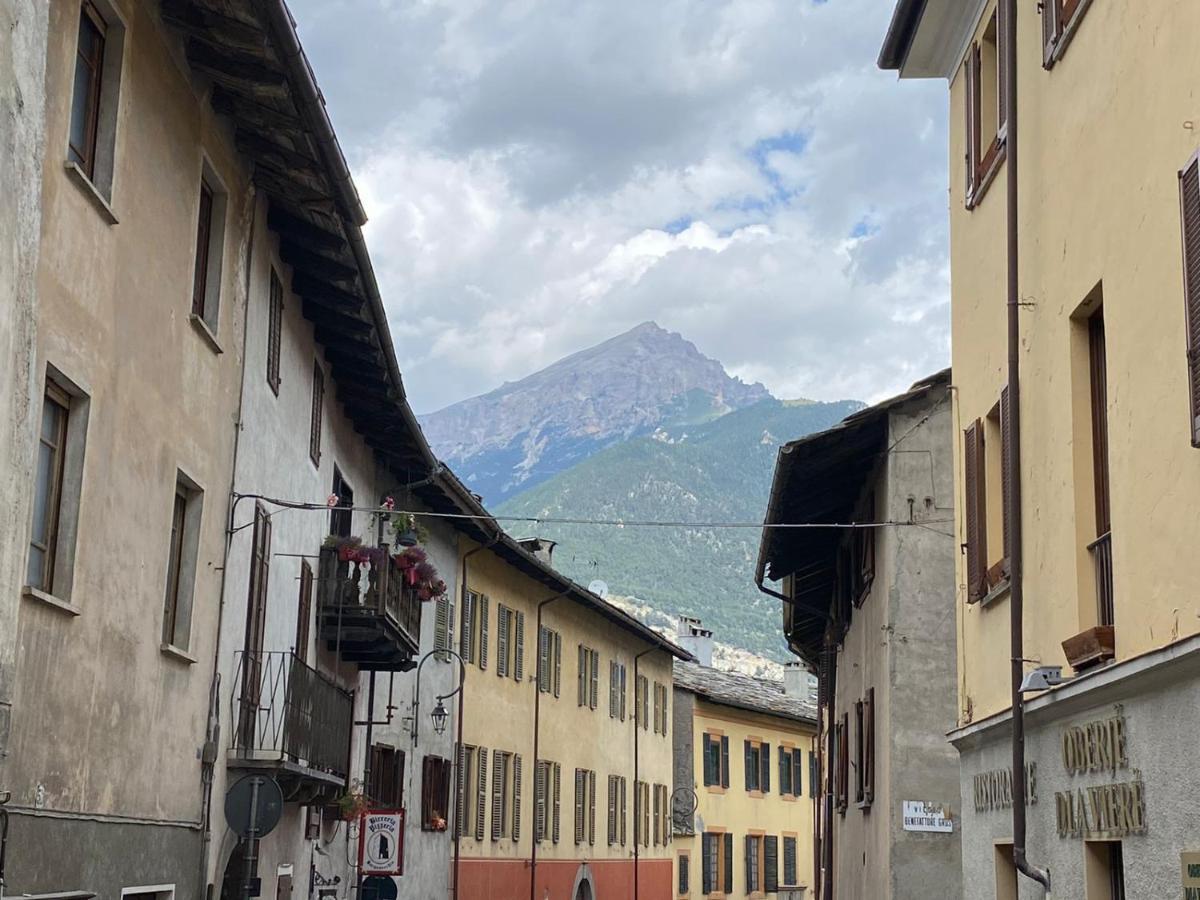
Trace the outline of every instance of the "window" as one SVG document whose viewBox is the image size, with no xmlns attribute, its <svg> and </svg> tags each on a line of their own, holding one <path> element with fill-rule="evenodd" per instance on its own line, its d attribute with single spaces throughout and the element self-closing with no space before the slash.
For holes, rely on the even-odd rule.
<svg viewBox="0 0 1200 900">
<path fill-rule="evenodd" d="M 838 810 L 844 813 L 848 805 L 848 791 L 849 759 L 848 736 L 849 727 L 848 720 L 848 714 L 843 714 L 841 720 L 836 724 L 834 737 L 836 765 L 835 774 L 835 797 Z"/>
<path fill-rule="evenodd" d="M 539 632 L 538 685 L 539 692 L 548 693 L 552 692 L 555 697 L 560 696 L 561 678 L 561 634 L 542 625 Z"/>
<path fill-rule="evenodd" d="M 651 798 L 650 783 L 642 781 L 635 781 L 634 800 L 634 841 L 646 847 L 650 846 L 652 821 L 651 816 Z"/>
<path fill-rule="evenodd" d="M 382 744 L 374 744 L 370 750 L 367 794 L 376 806 L 399 809 L 403 807 L 403 796 L 405 752 Z"/>
<path fill-rule="evenodd" d="M 34 490 L 33 521 L 27 569 L 27 583 L 30 587 L 53 595 L 58 587 L 56 575 L 60 543 L 60 531 L 67 502 L 64 497 L 64 479 L 73 398 L 57 384 L 48 380 L 45 387 Z M 69 504 L 74 507 L 74 497 Z"/>
<path fill-rule="evenodd" d="M 966 127 L 966 206 L 973 209 L 981 200 L 1004 158 L 1007 116 L 1004 94 L 1007 65 L 1003 45 L 1004 23 L 1001 19 L 1005 5 L 1001 4 L 986 25 L 980 38 L 970 46 L 964 68 Z"/>
<path fill-rule="evenodd" d="M 274 394 L 278 396 L 281 382 L 280 375 L 281 334 L 283 310 L 283 288 L 277 273 L 273 266 L 270 271 L 269 298 L 269 312 L 266 379 Z"/>
<path fill-rule="evenodd" d="M 494 842 L 509 837 L 514 841 L 519 840 L 520 826 L 521 762 L 520 755 L 496 749 L 493 753 L 492 780 L 491 837 Z"/>
<path fill-rule="evenodd" d="M 474 833 L 474 819 L 477 806 L 475 802 L 479 782 L 478 761 L 478 750 L 475 746 L 459 743 L 458 748 L 458 761 L 456 791 L 456 831 L 458 835 L 464 837 Z"/>
<path fill-rule="evenodd" d="M 314 361 L 312 388 L 312 393 L 310 427 L 310 444 L 309 451 L 312 462 L 319 467 L 320 463 L 321 451 L 322 412 L 324 388 L 324 377 L 319 362 Z"/>
<path fill-rule="evenodd" d="M 1179 174 L 1184 265 L 1184 289 L 1187 335 L 1187 354 L 1189 381 L 1189 422 L 1192 446 L 1200 448 L 1200 153 L 1196 153 Z"/>
<path fill-rule="evenodd" d="M 648 697 L 649 690 L 648 679 L 644 676 L 638 675 L 635 682 L 635 712 L 637 724 L 644 730 L 649 730 L 649 720 Z"/>
<path fill-rule="evenodd" d="M 690 876 L 690 857 L 688 851 L 679 851 L 677 855 L 677 866 L 678 876 L 677 893 L 679 897 L 685 897 L 689 894 L 690 888 L 689 882 Z"/>
<path fill-rule="evenodd" d="M 609 672 L 610 679 L 609 692 L 609 712 L 610 718 L 617 718 L 621 721 L 625 721 L 626 712 L 627 674 L 625 665 L 614 661 L 610 661 Z"/>
<path fill-rule="evenodd" d="M 704 785 L 725 788 L 729 787 L 729 747 L 728 736 L 706 733 L 702 737 L 702 750 L 704 762 Z"/>
<path fill-rule="evenodd" d="M 1109 443 L 1105 325 L 1102 305 L 1088 317 L 1090 409 L 1096 537 L 1088 546 L 1095 562 L 1097 594 L 1098 620 L 1100 625 L 1113 625 L 1115 620 L 1112 577 L 1111 540 L 1111 512 L 1109 474 Z"/>
<path fill-rule="evenodd" d="M 748 792 L 760 794 L 769 792 L 770 782 L 769 776 L 770 768 L 770 746 L 757 739 L 744 740 L 745 787 Z"/>
<path fill-rule="evenodd" d="M 97 135 L 100 108 L 102 75 L 107 24 L 94 5 L 85 1 L 81 7 L 74 80 L 74 89 L 69 139 L 69 159 L 80 167 L 90 180 L 94 177 Z"/>
<path fill-rule="evenodd" d="M 860 528 L 852 533 L 854 564 L 852 568 L 853 587 L 852 598 L 855 606 L 861 606 L 866 599 L 873 583 L 875 572 L 875 552 L 876 532 L 875 528 Z M 861 522 L 872 522 L 876 521 L 875 498 L 871 493 L 864 504 L 862 513 L 858 517 Z"/>
<path fill-rule="evenodd" d="M 706 895 L 717 893 L 733 894 L 733 834 L 727 833 L 705 832 L 702 836 L 702 892 Z"/>
<path fill-rule="evenodd" d="M 559 763 L 543 760 L 538 760 L 535 767 L 535 812 L 534 841 L 541 842 L 549 836 L 553 843 L 558 843 L 560 838 L 560 805 L 561 767 Z"/>
<path fill-rule="evenodd" d="M 761 858 L 763 843 L 761 835 L 750 834 L 745 836 L 744 859 L 745 880 L 746 894 L 752 894 L 761 892 L 763 888 Z"/>
<path fill-rule="evenodd" d="M 511 676 L 517 681 L 523 681 L 524 651 L 524 612 L 510 609 L 503 605 L 497 605 L 497 673 L 499 677 Z"/>
<path fill-rule="evenodd" d="M 653 822 L 654 842 L 655 846 L 664 846 L 669 843 L 671 836 L 670 813 L 670 791 L 667 785 L 657 783 L 653 788 Z"/>
<path fill-rule="evenodd" d="M 667 724 L 668 702 L 668 690 L 666 686 L 656 681 L 653 686 L 654 692 L 654 732 L 666 736 L 668 732 Z"/>
<path fill-rule="evenodd" d="M 576 768 L 575 773 L 575 803 L 574 838 L 576 844 L 587 843 L 594 846 L 595 835 L 596 773 L 590 770 Z"/>
<path fill-rule="evenodd" d="M 489 597 L 468 590 L 463 601 L 460 646 L 460 653 L 466 663 L 473 664 L 477 663 L 482 670 L 486 670 L 487 664 L 489 620 Z"/>
<path fill-rule="evenodd" d="M 788 887 L 796 886 L 798 877 L 797 856 L 797 837 L 784 835 L 783 840 L 783 884 Z"/>
<path fill-rule="evenodd" d="M 1126 883 L 1123 860 L 1123 847 L 1121 841 L 1085 841 L 1085 892 L 1086 900 L 1126 900 Z"/>
<path fill-rule="evenodd" d="M 627 838 L 627 811 L 626 796 L 627 784 L 625 776 L 609 775 L 608 780 L 607 813 L 608 811 L 607 828 L 608 845 L 613 846 L 617 844 L 625 846 Z"/>
<path fill-rule="evenodd" d="M 199 539 L 202 502 L 202 492 L 180 472 L 176 481 L 172 507 L 172 516 L 169 542 L 162 640 L 163 644 L 185 650 L 189 647 L 190 627 Z"/>
<path fill-rule="evenodd" d="M 782 797 L 802 797 L 803 771 L 803 751 L 799 748 L 781 746 L 779 752 L 779 773 L 780 783 L 779 790 Z"/>
<path fill-rule="evenodd" d="M 474 808 L 472 816 L 473 832 L 476 841 L 484 841 L 486 815 L 487 791 L 488 752 L 486 747 L 478 746 L 475 752 Z"/>
<path fill-rule="evenodd" d="M 193 319 L 202 321 L 211 337 L 218 333 L 220 288 L 224 237 L 224 223 L 227 198 L 214 172 L 206 161 L 199 188 L 193 288 L 191 311 Z"/>
<path fill-rule="evenodd" d="M 301 565 L 298 604 L 297 609 L 297 628 L 294 654 L 303 662 L 307 662 L 312 612 L 313 571 L 311 566 L 307 560 L 301 560 Z M 447 807 L 442 806 L 443 816 Z"/>
<path fill-rule="evenodd" d="M 577 706 L 596 709 L 598 698 L 599 657 L 598 652 L 580 644 L 578 648 L 577 689 Z"/>
<path fill-rule="evenodd" d="M 1043 0 L 1038 6 L 1041 10 L 1043 33 L 1043 64 L 1046 69 L 1050 69 L 1065 52 L 1092 0 Z"/>
<path fill-rule="evenodd" d="M 335 464 L 332 485 L 332 494 L 338 498 L 337 504 L 330 512 L 329 528 L 330 534 L 340 537 L 350 537 L 353 529 L 353 517 L 354 495 L 353 489 L 345 479 Z"/>
<path fill-rule="evenodd" d="M 1006 498 L 1010 489 L 1012 459 L 1008 428 L 1009 414 L 1008 389 L 1004 388 L 998 401 L 985 419 L 977 420 L 966 429 L 964 437 L 964 473 L 966 492 L 965 516 L 967 569 L 967 600 L 972 603 L 985 599 L 1009 580 L 1011 529 Z"/>
</svg>

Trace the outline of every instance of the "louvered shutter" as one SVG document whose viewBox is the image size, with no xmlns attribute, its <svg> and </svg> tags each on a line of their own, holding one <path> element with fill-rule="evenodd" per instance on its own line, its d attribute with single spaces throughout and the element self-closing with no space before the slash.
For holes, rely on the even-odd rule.
<svg viewBox="0 0 1200 900">
<path fill-rule="evenodd" d="M 757 762 L 752 755 L 752 745 L 747 739 L 744 743 L 744 770 L 745 790 L 750 791 L 755 789 L 755 783 L 757 779 Z"/>
<path fill-rule="evenodd" d="M 745 875 L 745 883 L 747 896 L 758 890 L 757 877 L 756 879 L 754 869 L 757 853 L 757 843 L 755 837 L 747 834 L 744 838 L 744 856 L 743 860 Z"/>
<path fill-rule="evenodd" d="M 519 682 L 523 681 L 524 671 L 524 647 L 525 617 L 523 611 L 516 611 L 514 616 L 515 624 L 514 679 Z"/>
<path fill-rule="evenodd" d="M 562 645 L 561 640 L 561 634 L 553 631 L 554 674 L 554 678 L 553 693 L 556 698 L 560 696 L 561 678 Z"/>
<path fill-rule="evenodd" d="M 689 870 L 690 858 L 687 854 L 681 854 L 678 858 L 679 871 L 678 884 L 678 894 L 685 897 L 689 892 L 690 886 L 690 874 Z"/>
<path fill-rule="evenodd" d="M 793 837 L 783 837 L 783 874 L 784 884 L 790 887 L 797 885 L 797 840 Z"/>
<path fill-rule="evenodd" d="M 1008 4 L 1002 0 L 997 5 L 996 17 L 997 29 L 996 35 L 997 59 L 997 135 L 1004 135 L 1007 121 L 1007 72 L 1008 66 L 1007 39 L 1007 12 Z"/>
<path fill-rule="evenodd" d="M 966 485 L 966 505 L 965 516 L 968 602 L 980 601 L 986 592 L 986 507 L 983 424 L 977 419 L 965 432 L 965 450 L 964 473 Z"/>
<path fill-rule="evenodd" d="M 487 748 L 479 747 L 476 752 L 477 758 L 477 778 L 476 801 L 475 839 L 480 841 L 484 840 L 485 828 L 487 790 L 486 792 L 487 778 Z"/>
<path fill-rule="evenodd" d="M 773 835 L 766 835 L 764 839 L 764 892 L 769 893 L 778 892 L 778 837 Z"/>
<path fill-rule="evenodd" d="M 421 826 L 425 830 L 431 826 L 433 815 L 433 800 L 438 772 L 436 765 L 437 760 L 433 757 L 427 755 L 422 761 L 421 795 L 420 804 Z"/>
<path fill-rule="evenodd" d="M 816 798 L 820 791 L 820 781 L 819 760 L 817 754 L 810 750 L 809 753 L 809 773 L 810 795 Z"/>
<path fill-rule="evenodd" d="M 610 718 L 615 718 L 617 710 L 617 688 L 618 684 L 617 665 L 615 661 L 610 661 L 609 670 L 609 714 Z"/>
<path fill-rule="evenodd" d="M 650 786 L 648 782 L 642 782 L 642 824 L 643 846 L 650 846 L 650 831 L 651 821 L 650 816 L 651 812 L 650 807 Z"/>
<path fill-rule="evenodd" d="M 1053 64 L 1059 30 L 1059 24 L 1061 12 L 1061 0 L 1043 0 L 1040 4 L 1042 22 L 1043 64 L 1048 70 Z"/>
<path fill-rule="evenodd" d="M 716 783 L 716 779 L 712 764 L 713 760 L 711 749 L 711 736 L 705 732 L 702 736 L 703 770 L 703 783 L 705 787 Z"/>
<path fill-rule="evenodd" d="M 792 752 L 793 777 L 792 794 L 797 797 L 802 796 L 803 792 L 802 786 L 803 776 L 803 754 L 801 749 L 797 748 Z M 816 796 L 816 782 L 814 768 L 816 760 L 816 756 L 810 752 L 810 794 Z"/>
<path fill-rule="evenodd" d="M 590 701 L 589 705 L 592 710 L 596 709 L 598 704 L 598 678 L 600 657 L 598 651 L 591 651 L 590 684 Z"/>
<path fill-rule="evenodd" d="M 435 606 L 435 650 L 442 651 L 449 649 L 449 600 L 447 594 L 443 594 L 437 598 Z M 445 659 L 445 655 L 443 652 L 438 658 Z"/>
<path fill-rule="evenodd" d="M 574 844 L 581 844 L 584 836 L 584 775 L 583 770 L 576 768 L 574 783 Z"/>
<path fill-rule="evenodd" d="M 536 760 L 535 765 L 535 823 L 534 840 L 540 842 L 546 838 L 546 822 L 548 791 L 548 780 L 547 765 L 544 760 Z"/>
<path fill-rule="evenodd" d="M 511 826 L 511 837 L 514 842 L 518 842 L 520 837 L 522 797 L 522 758 L 520 754 L 513 754 L 513 802 Z"/>
<path fill-rule="evenodd" d="M 619 781 L 619 807 L 620 829 L 620 845 L 625 846 L 627 842 L 627 781 L 625 776 L 620 776 Z"/>
<path fill-rule="evenodd" d="M 617 819 L 616 815 L 617 789 L 616 776 L 609 775 L 607 781 L 608 790 L 607 805 L 607 841 L 609 846 L 615 845 L 617 836 Z"/>
<path fill-rule="evenodd" d="M 497 654 L 496 669 L 498 677 L 506 677 L 508 673 L 509 633 L 509 623 L 510 611 L 502 605 L 497 606 L 497 624 L 498 628 L 497 641 Z"/>
<path fill-rule="evenodd" d="M 464 592 L 462 607 L 462 618 L 460 652 L 466 663 L 473 664 L 475 660 L 473 636 L 474 628 L 475 595 L 470 592 Z"/>
<path fill-rule="evenodd" d="M 714 836 L 706 833 L 702 837 L 702 893 L 706 895 L 712 894 L 715 888 L 712 878 L 714 848 Z"/>
<path fill-rule="evenodd" d="M 488 661 L 489 612 L 489 598 L 484 595 L 480 595 L 477 600 L 479 607 L 479 665 L 481 670 L 486 670 Z"/>
<path fill-rule="evenodd" d="M 539 626 L 538 637 L 537 678 L 538 690 L 542 692 L 549 692 L 551 683 L 549 660 L 549 635 L 547 629 L 543 626 Z"/>
<path fill-rule="evenodd" d="M 586 687 L 586 668 L 587 652 L 583 645 L 578 645 L 577 662 L 577 706 L 581 707 L 585 705 L 587 700 Z"/>
<path fill-rule="evenodd" d="M 1197 155 L 1180 174 L 1180 181 L 1185 287 L 1187 339 L 1187 354 L 1190 388 L 1190 415 L 1193 446 L 1200 447 L 1200 155 Z"/>
<path fill-rule="evenodd" d="M 492 798 L 491 837 L 493 841 L 499 840 L 502 833 L 503 824 L 504 802 L 503 785 L 506 767 L 505 754 L 499 750 L 494 750 L 493 755 L 492 778 Z"/>
<path fill-rule="evenodd" d="M 720 782 L 722 787 L 728 788 L 730 784 L 729 779 L 729 743 L 728 736 L 721 736 L 721 761 Z"/>
<path fill-rule="evenodd" d="M 552 840 L 556 845 L 560 839 L 560 798 L 561 776 L 561 765 L 557 762 L 553 764 L 553 780 L 552 829 Z"/>
<path fill-rule="evenodd" d="M 760 789 L 764 794 L 770 792 L 770 746 L 764 742 L 761 747 L 761 755 L 760 759 L 761 769 Z"/>
<path fill-rule="evenodd" d="M 654 846 L 659 846 L 662 841 L 661 828 L 661 799 L 658 785 L 654 785 L 653 790 L 653 842 Z"/>
<path fill-rule="evenodd" d="M 466 833 L 467 769 L 468 748 L 460 742 L 457 749 L 456 797 L 455 802 L 455 833 L 464 837 Z"/>
<path fill-rule="evenodd" d="M 732 860 L 733 860 L 733 834 L 728 832 L 724 834 L 724 853 L 725 861 L 724 884 L 725 893 L 730 895 L 733 891 L 734 879 Z"/>
<path fill-rule="evenodd" d="M 791 772 L 792 759 L 791 750 L 781 747 L 778 756 L 779 778 L 779 791 L 782 797 L 792 793 Z"/>
<path fill-rule="evenodd" d="M 1009 427 L 1010 421 L 1010 409 L 1009 390 L 1007 386 L 1002 390 L 1000 405 L 1000 424 L 1002 441 L 1001 468 L 1002 483 L 1003 549 L 1005 575 L 1009 574 L 1010 570 L 1012 521 L 1010 521 L 1011 507 L 1010 499 L 1012 486 L 1012 447 Z"/>
<path fill-rule="evenodd" d="M 654 688 L 653 709 L 653 730 L 655 734 L 659 734 L 661 711 L 661 703 L 659 686 L 656 682 L 653 687 Z"/>
<path fill-rule="evenodd" d="M 874 687 L 867 690 L 865 714 L 866 720 L 865 727 L 866 733 L 865 768 L 865 800 L 869 803 L 874 800 L 875 754 L 875 718 Z"/>
<path fill-rule="evenodd" d="M 623 723 L 626 718 L 627 675 L 627 670 L 625 665 L 621 664 L 620 668 L 619 705 L 619 718 Z"/>
<path fill-rule="evenodd" d="M 596 772 L 589 770 L 587 774 L 588 798 L 587 828 L 589 845 L 595 845 L 595 822 L 596 800 Z"/>
</svg>

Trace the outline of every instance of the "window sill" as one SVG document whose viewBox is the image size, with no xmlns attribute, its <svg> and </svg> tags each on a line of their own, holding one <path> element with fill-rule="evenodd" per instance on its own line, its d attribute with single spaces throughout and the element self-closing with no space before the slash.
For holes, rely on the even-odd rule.
<svg viewBox="0 0 1200 900">
<path fill-rule="evenodd" d="M 977 603 L 981 608 L 985 608 L 1007 596 L 1011 588 L 1011 578 L 1006 578 L 996 585 L 982 598 Z"/>
<path fill-rule="evenodd" d="M 715 794 L 724 795 L 727 790 L 726 788 L 718 785 L 706 785 L 706 791 L 711 794 Z"/>
<path fill-rule="evenodd" d="M 982 202 L 992 184 L 995 180 L 1006 159 L 1006 138 L 998 136 L 980 164 L 982 173 L 975 188 L 966 201 L 966 208 L 970 211 L 978 207 Z"/>
<path fill-rule="evenodd" d="M 84 171 L 74 161 L 68 160 L 63 164 L 70 179 L 83 193 L 109 225 L 118 225 L 119 221 L 109 202 L 101 193 Z"/>
<path fill-rule="evenodd" d="M 64 614 L 74 617 L 79 616 L 82 611 L 79 607 L 67 601 L 28 585 L 23 587 L 22 592 L 23 597 L 40 602 Z"/>
<path fill-rule="evenodd" d="M 160 645 L 160 652 L 167 657 L 190 665 L 198 662 L 197 658 L 178 646 L 165 642 Z"/>
<path fill-rule="evenodd" d="M 862 801 L 858 801 L 856 804 L 856 808 L 864 813 L 869 812 L 872 806 L 873 801 L 867 800 Z"/>
<path fill-rule="evenodd" d="M 206 321 L 200 316 L 194 313 L 190 313 L 189 319 L 193 327 L 201 336 L 215 354 L 219 355 L 224 352 L 215 335 Z"/>
</svg>

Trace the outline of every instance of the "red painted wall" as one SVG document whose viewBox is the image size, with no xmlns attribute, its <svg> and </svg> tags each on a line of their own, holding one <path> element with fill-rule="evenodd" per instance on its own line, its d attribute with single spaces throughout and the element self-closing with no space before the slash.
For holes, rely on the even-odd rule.
<svg viewBox="0 0 1200 900">
<path fill-rule="evenodd" d="M 571 893 L 581 863 L 587 862 L 595 888 L 595 900 L 634 900 L 634 868 L 632 860 L 538 860 L 533 900 L 574 900 Z M 462 888 L 458 900 L 529 900 L 530 859 L 508 860 L 465 858 L 460 859 Z M 673 863 L 671 859 L 641 860 L 637 900 L 672 900 Z"/>
</svg>

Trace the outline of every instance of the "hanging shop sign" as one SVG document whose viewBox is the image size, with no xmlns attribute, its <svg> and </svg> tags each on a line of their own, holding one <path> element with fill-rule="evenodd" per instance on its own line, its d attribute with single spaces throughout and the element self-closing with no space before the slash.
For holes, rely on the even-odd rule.
<svg viewBox="0 0 1200 900">
<path fill-rule="evenodd" d="M 974 810 L 978 813 L 1011 808 L 1013 803 L 1012 776 L 1011 767 L 980 773 L 974 776 L 973 783 Z M 1024 790 L 1026 806 L 1037 805 L 1038 799 L 1037 762 L 1026 763 L 1026 774 Z"/>
<path fill-rule="evenodd" d="M 1200 900 L 1200 852 L 1181 852 L 1182 885 L 1184 900 Z"/>
<path fill-rule="evenodd" d="M 359 866 L 362 875 L 398 876 L 403 874 L 403 841 L 405 813 L 403 809 L 379 810 L 369 809 L 361 814 L 359 833 Z"/>
<path fill-rule="evenodd" d="M 939 833 L 953 833 L 954 825 L 951 811 L 948 806 L 922 801 L 902 801 L 903 829 L 910 832 Z"/>
<path fill-rule="evenodd" d="M 1112 840 L 1145 833 L 1147 829 L 1145 793 L 1140 771 L 1133 768 L 1130 778 L 1103 784 L 1069 789 L 1055 793 L 1057 828 L 1060 837 Z M 1106 775 L 1111 778 L 1130 769 L 1126 724 L 1122 707 L 1117 706 L 1113 716 L 1064 729 L 1061 738 L 1062 761 L 1068 776 Z"/>
</svg>

